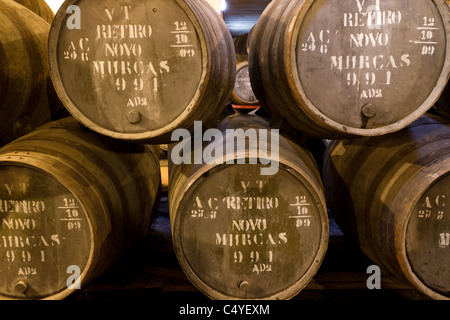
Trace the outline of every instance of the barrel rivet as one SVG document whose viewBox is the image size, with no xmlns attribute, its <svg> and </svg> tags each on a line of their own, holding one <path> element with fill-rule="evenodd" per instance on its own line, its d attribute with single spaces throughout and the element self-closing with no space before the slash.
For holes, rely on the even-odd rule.
<svg viewBox="0 0 450 320">
<path fill-rule="evenodd" d="M 28 288 L 26 282 L 22 280 L 18 281 L 14 286 L 14 290 L 18 293 L 25 293 L 25 292 L 27 289 Z"/>
<path fill-rule="evenodd" d="M 363 106 L 361 111 L 364 117 L 369 118 L 374 117 L 376 114 L 376 107 L 372 104 L 368 103 Z"/>
<path fill-rule="evenodd" d="M 247 291 L 249 287 L 249 283 L 247 281 L 243 280 L 241 281 L 239 281 L 238 284 L 238 288 L 243 291 Z"/>
<path fill-rule="evenodd" d="M 127 119 L 131 124 L 135 124 L 141 121 L 141 116 L 139 112 L 135 110 L 132 110 L 127 113 Z"/>
</svg>

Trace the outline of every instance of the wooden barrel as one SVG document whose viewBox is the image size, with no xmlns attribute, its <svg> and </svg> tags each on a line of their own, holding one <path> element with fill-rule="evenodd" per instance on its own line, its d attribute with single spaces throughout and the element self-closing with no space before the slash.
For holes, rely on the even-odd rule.
<svg viewBox="0 0 450 320">
<path fill-rule="evenodd" d="M 311 153 L 307 149 L 280 135 L 278 170 L 272 174 L 263 175 L 261 170 L 268 167 L 266 160 L 274 159 L 276 150 L 272 143 L 276 138 L 265 120 L 254 115 L 242 114 L 228 117 L 216 129 L 218 149 L 223 148 L 223 160 L 220 156 L 215 163 L 207 159 L 212 144 L 205 145 L 202 164 L 174 164 L 171 171 L 168 197 L 174 249 L 180 264 L 189 279 L 199 290 L 212 299 L 288 299 L 299 293 L 311 280 L 320 266 L 328 246 L 328 219 L 320 175 Z M 263 130 L 268 130 L 269 148 L 259 148 L 260 159 L 253 163 L 255 149 L 240 145 L 233 149 L 235 131 L 230 134 L 230 129 L 243 130 L 244 134 L 258 138 L 261 147 Z M 170 159 L 174 161 L 174 153 L 178 154 L 177 146 L 172 145 Z M 223 134 L 223 139 L 223 144 L 219 137 Z"/>
<path fill-rule="evenodd" d="M 65 1 L 55 18 L 49 37 L 49 60 L 51 76 L 58 94 L 66 107 L 74 117 L 90 129 L 114 138 L 156 144 L 169 143 L 172 131 L 177 128 L 192 128 L 194 120 L 212 122 L 228 103 L 235 80 L 236 66 L 233 40 L 221 16 L 205 0 L 155 0 L 147 1 L 133 0 L 125 3 L 103 0 L 94 2 L 70 0 Z M 75 28 L 78 15 L 81 23 L 80 29 Z M 66 13 L 72 4 L 77 10 Z M 75 26 L 71 29 L 66 26 L 71 23 Z"/>
<path fill-rule="evenodd" d="M 52 85 L 48 68 L 48 56 L 47 41 L 50 29 L 50 25 L 35 13 L 11 0 L 5 0 L 0 3 L 0 121 L 0 146 L 27 133 L 45 123 L 55 119 L 54 116 L 64 108 L 58 99 Z"/>
<path fill-rule="evenodd" d="M 55 14 L 49 6 L 45 0 L 13 0 L 16 2 L 34 12 L 50 24 L 52 23 L 55 16 Z"/>
<path fill-rule="evenodd" d="M 434 299 L 450 299 L 450 213 L 448 207 L 450 180 L 450 122 L 443 118 L 427 114 L 401 131 L 383 136 L 336 141 L 329 144 L 325 156 L 323 174 L 327 203 L 333 216 L 347 237 L 357 241 L 363 253 L 385 270 L 403 280 L 407 280 L 423 293 Z"/>
<path fill-rule="evenodd" d="M 255 96 L 252 89 L 248 69 L 248 61 L 243 61 L 238 63 L 236 67 L 236 79 L 234 87 L 231 96 L 231 101 L 235 106 L 235 108 L 242 109 L 249 111 L 256 109 L 254 106 L 259 106 L 259 102 Z"/>
<path fill-rule="evenodd" d="M 72 285 L 78 277 L 81 289 L 120 258 L 133 246 L 147 234 L 148 228 L 156 212 L 154 207 L 159 199 L 160 177 L 158 161 L 159 149 L 108 138 L 91 131 L 70 117 L 43 126 L 3 147 L 0 151 L 0 270 L 0 299 L 64 299 L 76 290 Z"/>
<path fill-rule="evenodd" d="M 249 70 L 253 89 L 262 106 L 291 124 L 306 135 L 322 138 L 338 139 L 351 137 L 380 135 L 398 131 L 413 122 L 431 108 L 444 88 L 449 76 L 450 64 L 450 19 L 449 8 L 444 2 L 435 0 L 346 1 L 334 0 L 274 0 L 268 5 L 255 26 L 249 51 Z"/>
<path fill-rule="evenodd" d="M 433 110 L 429 110 L 431 111 L 435 111 L 440 115 L 448 119 L 450 119 L 450 81 L 446 86 L 444 90 L 438 100 L 433 107 Z"/>
</svg>

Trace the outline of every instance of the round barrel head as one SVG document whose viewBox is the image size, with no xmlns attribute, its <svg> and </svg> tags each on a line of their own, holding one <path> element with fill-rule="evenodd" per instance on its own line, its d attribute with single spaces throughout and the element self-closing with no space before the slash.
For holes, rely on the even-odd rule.
<svg viewBox="0 0 450 320">
<path fill-rule="evenodd" d="M 413 273 L 419 278 L 422 283 L 432 291 L 446 297 L 450 297 L 450 219 L 448 190 L 450 189 L 450 175 L 446 175 L 433 184 L 423 195 L 412 211 L 406 230 L 406 254 Z"/>
<path fill-rule="evenodd" d="M 244 105 L 257 105 L 258 101 L 252 89 L 250 79 L 248 67 L 247 63 L 240 68 L 238 67 L 236 75 L 236 79 L 232 98 L 233 97 L 236 103 Z"/>
<path fill-rule="evenodd" d="M 205 77 L 202 42 L 204 40 L 197 21 L 190 10 L 183 2 L 159 0 L 145 1 L 133 0 L 126 3 L 101 0 L 94 2 L 90 1 L 67 1 L 59 11 L 51 28 L 49 40 L 49 49 L 51 76 L 61 100 L 74 117 L 88 127 L 103 134 L 119 139 L 141 140 L 153 138 L 175 129 L 177 125 L 195 106 L 200 94 L 202 81 Z"/>
<path fill-rule="evenodd" d="M 448 63 L 446 59 L 448 47 L 448 25 L 447 18 L 442 16 L 436 2 L 419 0 L 365 1 L 316 0 L 306 9 L 302 9 L 303 19 L 300 19 L 297 36 L 293 42 L 297 45 L 292 50 L 293 71 L 298 89 L 304 101 L 314 113 L 326 118 L 328 123 L 336 129 L 359 135 L 372 135 L 392 132 L 403 128 L 426 112 L 432 105 L 444 88 L 448 72 Z M 441 9 L 448 9 L 441 5 Z"/>
<path fill-rule="evenodd" d="M 60 183 L 48 175 L 33 168 L 11 165 L 1 165 L 0 171 L 0 296 L 9 299 L 42 299 L 52 297 L 66 290 L 77 282 L 91 257 L 91 230 L 86 214 L 74 196 Z"/>
<path fill-rule="evenodd" d="M 204 293 L 213 299 L 287 299 L 295 295 L 310 281 L 320 265 L 327 246 L 328 232 L 328 222 L 320 201 L 309 185 L 286 167 L 281 166 L 277 174 L 263 177 L 260 173 L 261 165 L 242 165 L 236 164 L 216 167 L 195 181 L 181 201 L 176 214 L 173 237 L 178 260 L 190 280 Z"/>
</svg>

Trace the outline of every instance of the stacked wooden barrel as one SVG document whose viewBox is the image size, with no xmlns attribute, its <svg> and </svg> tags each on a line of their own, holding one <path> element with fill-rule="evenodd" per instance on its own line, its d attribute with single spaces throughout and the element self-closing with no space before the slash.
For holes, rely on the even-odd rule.
<svg viewBox="0 0 450 320">
<path fill-rule="evenodd" d="M 306 1 L 274 0 L 268 6 L 254 27 L 249 55 L 249 70 L 253 89 L 262 106 L 275 116 L 280 117 L 306 135 L 323 138 L 338 139 L 345 137 L 372 136 L 398 131 L 417 119 L 433 106 L 447 83 L 450 69 L 449 9 L 445 2 L 428 0 L 400 1 L 354 1 L 326 0 Z"/>
<path fill-rule="evenodd" d="M 410 282 L 425 294 L 434 299 L 449 299 L 447 236 L 449 227 L 443 206 L 449 166 L 446 158 L 449 123 L 441 120 L 431 120 L 424 114 L 431 109 L 445 110 L 445 89 L 448 82 L 450 69 L 450 17 L 448 5 L 440 1 L 349 1 L 327 0 L 305 1 L 274 0 L 268 5 L 252 31 L 249 54 L 249 72 L 253 90 L 261 105 L 272 118 L 271 124 L 278 128 L 287 128 L 304 136 L 331 140 L 324 162 L 323 176 L 327 203 L 347 237 L 357 242 L 365 254 L 379 265 L 402 279 Z"/>
<path fill-rule="evenodd" d="M 0 299 L 62 299 L 89 283 L 120 258 L 132 247 L 147 234 L 148 228 L 155 216 L 161 182 L 159 171 L 159 148 L 115 140 L 100 135 L 87 129 L 71 117 L 44 125 L 0 149 L 0 214 L 1 218 L 0 237 Z M 79 271 L 71 280 L 74 269 Z"/>
<path fill-rule="evenodd" d="M 247 113 L 259 108 L 259 103 L 253 91 L 251 84 L 248 68 L 248 55 L 249 51 L 248 38 L 248 34 L 244 34 L 235 38 L 234 42 L 236 54 L 236 78 L 231 97 L 231 103 L 233 104 L 233 108 L 238 111 Z"/>
<path fill-rule="evenodd" d="M 104 0 L 95 2 L 70 0 L 64 2 L 53 22 L 49 38 L 49 55 L 50 73 L 57 92 L 66 107 L 74 117 L 90 129 L 114 138 L 152 143 L 166 143 L 170 140 L 171 132 L 178 128 L 191 128 L 195 119 L 213 123 L 229 100 L 236 73 L 235 51 L 231 35 L 220 15 L 206 2 L 189 0 L 149 1 L 132 0 L 126 4 Z M 78 9 L 72 12 L 71 5 L 76 5 Z M 78 29 L 76 18 L 81 24 Z"/>
<path fill-rule="evenodd" d="M 313 278 L 327 253 L 329 232 L 328 208 L 346 234 L 374 262 L 433 299 L 449 299 L 449 219 L 446 209 L 449 169 L 449 121 L 425 114 L 431 108 L 443 111 L 450 68 L 450 11 L 445 2 L 434 0 L 346 1 L 334 0 L 272 0 L 250 32 L 234 41 L 224 21 L 205 0 L 65 1 L 55 17 L 48 12 L 44 2 L 3 0 L 0 4 L 0 122 L 0 219 L 0 299 L 63 299 L 101 274 L 145 236 L 158 204 L 161 176 L 159 144 L 170 145 L 164 187 L 168 189 L 170 217 L 175 254 L 190 282 L 211 299 L 289 299 L 298 294 Z M 237 113 L 228 117 L 230 104 L 258 107 L 270 119 Z M 324 156 L 322 139 L 331 139 Z M 174 136 L 190 138 L 175 141 Z"/>
<path fill-rule="evenodd" d="M 427 114 L 401 131 L 383 136 L 335 141 L 328 145 L 324 163 L 324 185 L 329 208 L 346 235 L 356 241 L 366 255 L 389 272 L 410 282 L 425 294 L 434 299 L 450 299 L 450 232 L 450 217 L 447 207 L 450 173 L 450 120 Z"/>
<path fill-rule="evenodd" d="M 236 109 L 247 109 L 250 111 L 257 108 L 254 106 L 259 106 L 259 102 L 255 96 L 251 87 L 250 79 L 248 69 L 248 61 L 243 61 L 238 63 L 236 67 L 236 80 L 235 85 L 232 92 L 231 101 Z"/>
<path fill-rule="evenodd" d="M 328 240 L 328 218 L 320 173 L 312 155 L 307 148 L 271 129 L 267 120 L 254 115 L 237 114 L 227 118 L 217 126 L 215 142 L 194 149 L 191 160 L 172 166 L 169 185 L 169 205 L 174 249 L 181 267 L 194 285 L 205 294 L 214 299 L 288 299 L 299 293 L 311 280 L 319 268 L 327 250 Z M 171 158 L 174 162 L 180 151 L 179 146 L 171 149 Z M 196 153 L 203 154 L 203 161 L 195 161 Z M 245 134 L 250 137 L 249 143 L 245 142 Z"/>
<path fill-rule="evenodd" d="M 59 113 L 64 109 L 56 95 L 49 74 L 47 41 L 50 28 L 49 23 L 33 12 L 11 0 L 5 0 L 0 3 L 0 52 L 0 145 L 6 143 L 27 133 L 45 123 L 58 118 Z"/>
<path fill-rule="evenodd" d="M 211 125 L 221 116 L 233 88 L 236 70 L 235 53 L 231 36 L 224 22 L 208 3 L 201 1 L 133 1 L 126 4 L 112 3 L 108 1 L 66 1 L 50 25 L 27 8 L 7 0 L 0 5 L 1 12 L 15 28 L 5 25 L 4 35 L 8 37 L 1 53 L 10 61 L 18 55 L 17 62 L 3 66 L 0 78 L 4 90 L 0 92 L 3 105 L 11 106 L 3 115 L 6 120 L 23 121 L 26 115 L 38 112 L 33 104 L 47 97 L 40 89 L 44 84 L 53 84 L 66 110 L 75 115 L 35 128 L 26 135 L 7 144 L 0 149 L 0 177 L 2 181 L 0 208 L 0 299 L 63 299 L 90 282 L 112 265 L 145 236 L 153 219 L 160 195 L 161 181 L 159 158 L 159 143 L 169 143 L 173 129 L 192 127 L 195 119 Z M 37 2 L 23 2 L 38 13 Z M 24 104 L 11 103 L 19 97 Z M 19 79 L 27 79 L 22 85 Z"/>
</svg>

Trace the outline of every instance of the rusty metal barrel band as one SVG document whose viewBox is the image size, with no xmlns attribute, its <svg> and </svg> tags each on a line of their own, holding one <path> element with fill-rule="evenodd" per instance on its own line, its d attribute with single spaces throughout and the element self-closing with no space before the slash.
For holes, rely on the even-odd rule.
<svg viewBox="0 0 450 320">
<path fill-rule="evenodd" d="M 202 38 L 198 31 L 199 27 L 188 7 L 181 1 L 154 0 L 145 2 L 140 1 L 114 2 L 99 0 L 94 4 L 90 1 L 70 1 L 79 8 L 81 23 L 80 29 L 69 28 L 73 14 L 60 11 L 69 7 L 67 2 L 56 16 L 50 38 L 50 45 L 56 46 L 56 57 L 50 57 L 52 76 L 56 88 L 69 110 L 77 117 L 87 123 L 118 134 L 137 134 L 159 129 L 170 124 L 188 108 L 197 94 L 204 75 L 203 66 Z"/>
<path fill-rule="evenodd" d="M 69 279 L 76 268 L 82 273 L 89 261 L 91 249 L 91 231 L 86 213 L 74 195 L 65 187 L 52 177 L 39 170 L 27 166 L 8 164 L 4 163 L 0 168 L 0 178 L 1 182 L 0 191 L 0 296 L 12 299 L 42 299 L 59 293 L 68 289 L 68 285 L 73 284 L 76 278 Z"/>
<path fill-rule="evenodd" d="M 293 72 L 298 78 L 297 86 L 303 92 L 307 102 L 331 120 L 349 128 L 364 129 L 380 128 L 403 120 L 411 122 L 420 116 L 410 117 L 417 109 L 423 114 L 434 103 L 428 97 L 437 98 L 443 83 L 437 84 L 440 78 L 448 76 L 448 63 L 445 63 L 448 47 L 448 16 L 443 14 L 444 5 L 438 8 L 435 1 L 378 0 L 364 1 L 317 0 L 310 4 L 301 22 L 295 42 Z"/>
<path fill-rule="evenodd" d="M 180 262 L 191 281 L 198 286 L 209 296 L 216 299 L 241 299 L 288 298 L 298 293 L 311 279 L 321 261 L 327 245 L 323 243 L 324 223 L 324 213 L 314 192 L 283 164 L 275 176 L 260 176 L 261 165 L 247 165 L 243 171 L 242 166 L 237 164 L 232 166 L 220 166 L 208 171 L 208 179 L 200 177 L 185 194 L 179 205 L 174 230 L 174 240 Z"/>
<path fill-rule="evenodd" d="M 450 296 L 449 287 L 450 289 L 450 256 L 448 253 L 450 249 L 450 215 L 448 208 L 448 192 L 450 185 L 450 173 L 439 178 L 423 195 L 412 211 L 406 230 L 406 236 L 405 243 L 408 260 L 413 272 L 423 283 L 434 291 L 444 296 Z"/>
</svg>

